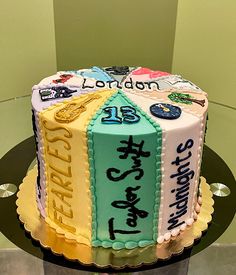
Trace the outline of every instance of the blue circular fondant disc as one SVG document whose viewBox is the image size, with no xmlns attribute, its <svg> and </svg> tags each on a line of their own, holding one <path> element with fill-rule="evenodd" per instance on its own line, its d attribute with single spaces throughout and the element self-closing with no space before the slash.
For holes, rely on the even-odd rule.
<svg viewBox="0 0 236 275">
<path fill-rule="evenodd" d="M 150 106 L 150 111 L 153 116 L 163 119 L 176 119 L 180 117 L 181 113 L 182 112 L 180 107 L 169 104 L 163 103 L 156 103 Z"/>
</svg>

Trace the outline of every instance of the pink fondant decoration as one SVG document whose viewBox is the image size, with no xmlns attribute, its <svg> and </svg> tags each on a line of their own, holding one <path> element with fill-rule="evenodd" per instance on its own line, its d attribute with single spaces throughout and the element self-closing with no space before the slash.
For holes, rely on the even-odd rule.
<svg viewBox="0 0 236 275">
<path fill-rule="evenodd" d="M 151 79 L 164 76 L 170 75 L 169 73 L 160 71 L 154 71 L 147 68 L 140 68 L 138 69 L 133 71 L 132 74 L 133 75 L 139 75 L 148 74 Z"/>
</svg>

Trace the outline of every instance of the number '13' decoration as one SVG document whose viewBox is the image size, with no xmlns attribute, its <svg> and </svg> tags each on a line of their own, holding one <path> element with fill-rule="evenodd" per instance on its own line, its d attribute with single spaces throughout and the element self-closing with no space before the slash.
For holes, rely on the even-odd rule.
<svg viewBox="0 0 236 275">
<path fill-rule="evenodd" d="M 110 106 L 112 107 L 107 107 L 103 109 L 104 112 L 108 114 L 108 116 L 101 119 L 102 123 L 109 124 L 118 124 L 127 123 L 129 124 L 136 123 L 140 120 L 140 116 L 136 114 L 136 110 L 133 107 L 129 106 L 124 106 L 120 107 L 120 111 L 122 115 L 122 118 L 118 116 L 118 108 L 115 106 Z"/>
</svg>

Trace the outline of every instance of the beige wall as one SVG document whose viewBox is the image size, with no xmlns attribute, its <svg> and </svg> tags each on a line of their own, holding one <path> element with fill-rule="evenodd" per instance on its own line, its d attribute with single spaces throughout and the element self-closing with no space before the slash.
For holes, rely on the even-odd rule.
<svg viewBox="0 0 236 275">
<path fill-rule="evenodd" d="M 30 94 L 32 85 L 38 82 L 41 78 L 51 74 L 56 71 L 55 44 L 54 29 L 53 6 L 53 1 L 43 0 L 26 0 L 22 1 L 1 1 L 0 14 L 0 101 L 14 97 Z"/>
<path fill-rule="evenodd" d="M 54 0 L 57 56 L 58 70 L 67 69 L 85 68 L 94 65 L 106 66 L 107 65 L 133 65 L 146 66 L 160 69 L 170 71 L 171 69 L 177 4 L 177 0 L 118 0 L 120 1 L 110 0 L 91 1 L 87 0 Z"/>
<path fill-rule="evenodd" d="M 178 5 L 175 42 L 172 68 L 172 72 L 181 74 L 192 81 L 197 84 L 207 92 L 209 96 L 209 100 L 236 107 L 236 4 L 236 0 L 227 0 L 223 1 L 219 0 L 179 0 Z M 227 163 L 236 176 L 236 111 L 210 102 L 209 111 L 209 119 L 207 137 L 206 141 L 207 145 L 217 152 Z"/>
</svg>

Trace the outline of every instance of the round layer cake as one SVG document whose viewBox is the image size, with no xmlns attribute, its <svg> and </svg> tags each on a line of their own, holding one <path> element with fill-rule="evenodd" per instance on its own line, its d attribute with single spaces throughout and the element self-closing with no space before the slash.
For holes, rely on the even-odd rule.
<svg viewBox="0 0 236 275">
<path fill-rule="evenodd" d="M 90 246 L 111 247 L 115 249 L 140 247 L 165 241 L 178 234 L 192 224 L 197 217 L 199 206 L 198 190 L 202 152 L 208 103 L 206 93 L 189 81 L 185 80 L 181 76 L 139 67 L 113 67 L 102 68 L 96 67 L 74 71 L 63 71 L 42 80 L 39 84 L 34 86 L 32 96 L 33 124 L 37 147 L 38 173 L 36 189 L 38 209 L 49 225 L 65 237 Z"/>
</svg>

